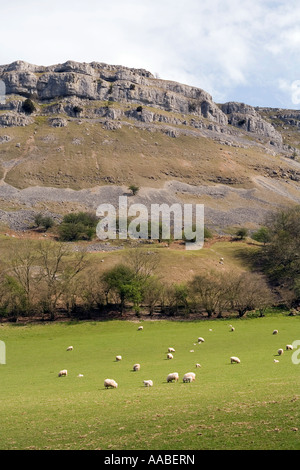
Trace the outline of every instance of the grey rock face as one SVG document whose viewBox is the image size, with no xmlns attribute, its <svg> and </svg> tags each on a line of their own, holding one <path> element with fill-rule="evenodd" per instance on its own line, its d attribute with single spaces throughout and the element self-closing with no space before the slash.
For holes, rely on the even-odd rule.
<svg viewBox="0 0 300 470">
<path fill-rule="evenodd" d="M 228 123 L 234 126 L 252 133 L 270 138 L 274 144 L 282 144 L 282 137 L 280 133 L 276 131 L 274 127 L 260 116 L 253 107 L 243 104 L 245 103 L 228 102 L 221 106 L 222 111 L 228 115 Z"/>
<path fill-rule="evenodd" d="M 83 108 L 80 117 L 104 117 L 110 120 L 116 120 L 124 116 L 146 123 L 159 122 L 170 124 L 187 124 L 185 117 L 181 120 L 172 114 L 192 115 L 195 119 L 191 125 L 197 128 L 205 128 L 220 132 L 232 133 L 230 129 L 231 126 L 268 138 L 277 145 L 282 145 L 282 138 L 275 128 L 261 117 L 253 107 L 242 103 L 230 102 L 219 106 L 213 102 L 211 95 L 201 89 L 171 81 L 158 79 L 149 72 L 143 69 L 137 69 L 111 65 L 96 62 L 88 63 L 80 63 L 73 61 L 46 67 L 33 65 L 22 61 L 17 61 L 11 64 L 0 66 L 0 79 L 5 83 L 7 95 L 31 96 L 38 101 L 44 103 L 50 101 L 42 110 L 44 115 L 65 113 L 71 117 L 79 117 L 74 110 L 75 105 Z M 0 109 L 6 109 L 20 114 L 9 117 L 2 115 L 0 125 L 27 125 L 30 121 L 28 117 L 21 115 L 20 102 L 11 100 L 8 107 L 4 108 L 0 104 Z M 113 102 L 130 105 L 130 109 L 126 111 L 113 109 L 108 106 L 84 106 L 84 102 L 88 103 L 92 101 Z M 154 108 L 137 111 L 138 106 Z M 60 102 L 51 103 L 51 99 L 57 101 L 58 97 Z M 158 110 L 170 113 L 166 115 Z M 132 106 L 136 104 L 136 109 Z"/>
</svg>

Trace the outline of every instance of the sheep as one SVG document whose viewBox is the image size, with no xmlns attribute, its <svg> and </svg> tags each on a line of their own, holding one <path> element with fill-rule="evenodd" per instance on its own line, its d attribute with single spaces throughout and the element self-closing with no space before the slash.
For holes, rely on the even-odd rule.
<svg viewBox="0 0 300 470">
<path fill-rule="evenodd" d="M 278 349 L 277 353 L 279 354 L 277 355 L 282 355 L 284 351 L 283 350 L 281 347 L 280 349 Z"/>
<path fill-rule="evenodd" d="M 117 355 L 116 357 L 116 361 L 121 361 L 122 360 L 122 356 L 121 355 Z"/>
<path fill-rule="evenodd" d="M 286 346 L 286 350 L 293 350 L 293 346 L 289 344 L 287 345 Z"/>
<path fill-rule="evenodd" d="M 179 374 L 176 372 L 172 373 L 170 373 L 167 377 L 167 382 L 170 383 L 168 382 L 173 382 L 174 379 L 175 382 L 178 381 L 179 377 Z"/>
<path fill-rule="evenodd" d="M 200 368 L 201 366 L 198 362 L 195 366 L 196 368 Z"/>
<path fill-rule="evenodd" d="M 104 386 L 106 389 L 111 388 L 117 388 L 118 386 L 118 384 L 112 379 L 105 379 L 104 384 Z"/>
<path fill-rule="evenodd" d="M 83 374 L 78 374 L 77 378 L 78 377 L 83 377 Z"/>
<path fill-rule="evenodd" d="M 169 347 L 168 350 L 169 353 L 175 352 L 175 349 L 173 347 Z"/>
<path fill-rule="evenodd" d="M 198 339 L 198 343 L 201 343 L 205 341 L 202 337 L 199 337 Z"/>
<path fill-rule="evenodd" d="M 167 354 L 167 359 L 173 359 L 173 355 L 170 353 Z"/>
<path fill-rule="evenodd" d="M 73 346 L 69 346 L 66 350 L 66 351 L 70 351 L 73 350 Z"/>
<path fill-rule="evenodd" d="M 140 364 L 134 364 L 133 369 L 133 371 L 139 371 L 140 369 Z"/>
<path fill-rule="evenodd" d="M 231 363 L 240 363 L 241 362 L 239 358 L 234 356 L 233 355 L 230 359 Z"/>
<path fill-rule="evenodd" d="M 232 325 L 231 327 L 231 330 L 229 331 L 233 331 L 231 332 L 235 331 L 235 329 Z"/>
<path fill-rule="evenodd" d="M 275 329 L 272 334 L 274 335 L 278 334 L 278 330 L 276 329 Z"/>
<path fill-rule="evenodd" d="M 67 376 L 67 370 L 65 369 L 63 370 L 61 370 L 58 375 L 58 377 Z"/>
<path fill-rule="evenodd" d="M 195 381 L 195 378 L 196 374 L 192 372 L 190 372 L 186 373 L 183 377 L 183 381 L 184 383 L 189 382 Z"/>
<path fill-rule="evenodd" d="M 274 363 L 279 363 L 279 361 L 275 359 L 274 358 Z"/>
<path fill-rule="evenodd" d="M 139 326 L 138 329 L 138 331 L 143 330 L 143 326 Z"/>
<path fill-rule="evenodd" d="M 144 380 L 143 382 L 145 387 L 152 387 L 153 385 L 153 381 L 151 380 Z"/>
</svg>

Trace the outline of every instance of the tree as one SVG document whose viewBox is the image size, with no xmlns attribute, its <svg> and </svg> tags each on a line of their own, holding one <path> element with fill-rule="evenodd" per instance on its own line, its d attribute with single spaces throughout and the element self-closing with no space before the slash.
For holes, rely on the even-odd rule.
<svg viewBox="0 0 300 470">
<path fill-rule="evenodd" d="M 37 227 L 41 227 L 45 229 L 43 230 L 47 230 L 52 227 L 53 227 L 54 223 L 54 220 L 49 216 L 44 216 L 40 213 L 35 216 L 34 220 Z"/>
<path fill-rule="evenodd" d="M 27 114 L 32 114 L 36 109 L 34 104 L 32 100 L 28 98 L 23 102 L 22 106 L 22 110 Z"/>
<path fill-rule="evenodd" d="M 266 308 L 271 306 L 274 301 L 274 297 L 264 277 L 258 273 L 246 272 L 237 276 L 231 280 L 231 286 L 230 293 L 231 305 L 233 309 L 237 310 L 239 317 L 243 317 L 248 311 L 259 309 L 261 316 Z"/>
<path fill-rule="evenodd" d="M 68 214 L 64 217 L 62 222 L 58 228 L 59 239 L 63 241 L 90 240 L 96 233 L 96 228 L 98 221 L 96 214 L 85 212 L 76 213 Z"/>
<path fill-rule="evenodd" d="M 271 235 L 268 228 L 263 226 L 252 235 L 252 239 L 254 239 L 254 240 L 262 243 L 265 245 L 271 241 Z"/>
<path fill-rule="evenodd" d="M 230 306 L 229 289 L 229 277 L 227 273 L 225 274 L 212 271 L 207 273 L 198 275 L 194 277 L 190 284 L 191 294 L 195 308 L 203 308 L 207 313 L 209 317 L 216 315 L 221 316 L 223 311 Z"/>
<path fill-rule="evenodd" d="M 295 296 L 295 302 L 300 302 L 300 295 L 298 287 L 300 280 L 300 206 L 295 206 L 286 210 L 281 210 L 270 215 L 265 222 L 270 235 L 270 242 L 264 246 L 259 257 L 259 261 L 263 271 L 275 285 L 281 288 L 294 290 Z"/>
<path fill-rule="evenodd" d="M 139 186 L 134 185 L 136 184 L 131 184 L 128 188 L 131 192 L 133 196 L 137 194 L 140 189 Z"/>
<path fill-rule="evenodd" d="M 133 269 L 123 264 L 119 264 L 103 273 L 102 280 L 105 286 L 106 293 L 107 299 L 110 293 L 111 294 L 116 296 L 119 303 L 121 314 L 123 313 L 125 306 L 126 300 L 131 300 L 133 294 L 137 297 L 136 288 L 135 284 L 135 294 L 131 287 L 134 282 L 136 278 L 135 273 Z"/>
<path fill-rule="evenodd" d="M 243 228 L 238 229 L 235 234 L 236 236 L 242 240 L 246 238 L 248 234 L 248 230 L 246 228 L 242 227 Z"/>
</svg>

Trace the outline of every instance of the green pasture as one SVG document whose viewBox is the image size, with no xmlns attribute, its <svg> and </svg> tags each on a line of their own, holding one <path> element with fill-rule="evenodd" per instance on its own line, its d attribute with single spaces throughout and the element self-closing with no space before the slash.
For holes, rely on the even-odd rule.
<svg viewBox="0 0 300 470">
<path fill-rule="evenodd" d="M 0 340 L 4 341 L 6 349 L 6 364 L 0 364 L 0 450 L 18 449 L 65 450 L 87 449 L 120 450 L 265 449 L 300 449 L 300 365 L 291 362 L 297 351 L 285 351 L 281 357 L 277 356 L 277 350 L 300 338 L 300 318 L 277 314 L 260 318 L 189 321 L 143 321 L 69 322 L 25 325 L 13 324 L 0 326 Z M 182 376 L 189 371 L 197 373 L 194 383 L 182 383 Z M 118 389 L 104 389 L 104 378 L 113 378 L 118 384 Z M 178 372 L 180 378 L 178 383 L 167 383 L 166 378 L 169 372 Z M 167 360 L 167 347 L 175 347 L 174 359 Z M 154 383 L 152 388 L 143 387 L 143 380 L 152 379 Z M 231 355 L 240 357 L 241 364 L 230 364 Z M 68 369 L 68 377 L 57 377 L 60 369 Z M 132 368 L 135 363 L 141 363 L 141 370 L 133 373 Z M 203 344 L 196 343 L 199 335 L 206 339 Z M 115 355 L 122 355 L 122 361 L 116 362 Z M 70 344 L 74 346 L 74 351 L 65 351 Z M 229 324 L 235 325 L 235 332 L 230 331 Z M 271 334 L 275 328 L 279 330 L 278 336 Z M 143 325 L 144 329 L 138 332 L 138 325 Z M 202 368 L 196 368 L 195 363 L 200 363 Z"/>
</svg>

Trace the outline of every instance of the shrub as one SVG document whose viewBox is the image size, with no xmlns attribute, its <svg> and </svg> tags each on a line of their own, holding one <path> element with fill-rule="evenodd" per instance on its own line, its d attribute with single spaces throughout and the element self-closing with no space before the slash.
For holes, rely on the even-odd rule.
<svg viewBox="0 0 300 470">
<path fill-rule="evenodd" d="M 80 213 L 68 214 L 64 217 L 62 222 L 58 228 L 59 238 L 62 241 L 91 240 L 96 232 L 96 226 L 98 222 L 98 219 L 95 214 L 91 213 L 83 212 L 78 212 Z"/>
<path fill-rule="evenodd" d="M 27 114 L 32 114 L 36 109 L 34 104 L 32 100 L 28 98 L 23 102 L 22 106 L 22 110 Z"/>
</svg>

